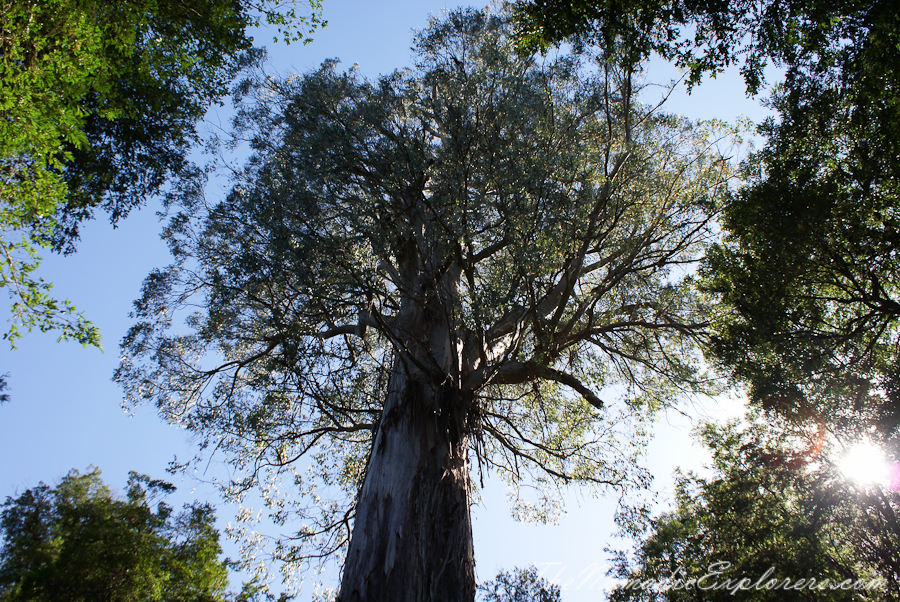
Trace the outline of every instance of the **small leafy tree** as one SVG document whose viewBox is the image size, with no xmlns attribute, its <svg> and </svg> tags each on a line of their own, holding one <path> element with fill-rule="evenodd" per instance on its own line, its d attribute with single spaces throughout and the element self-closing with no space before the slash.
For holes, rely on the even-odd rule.
<svg viewBox="0 0 900 602">
<path fill-rule="evenodd" d="M 467 10 L 434 21 L 416 37 L 416 68 L 369 81 L 328 61 L 319 71 L 281 81 L 263 77 L 246 82 L 237 126 L 256 152 L 225 199 L 211 204 L 204 198 L 202 178 L 185 181 L 172 200 L 173 219 L 166 233 L 176 263 L 147 277 L 116 377 L 132 402 L 153 402 L 168 420 L 188 427 L 226 457 L 241 477 L 225 484 L 233 495 L 260 484 L 277 521 L 298 520 L 299 532 L 276 548 L 276 556 L 295 564 L 346 550 L 340 600 L 471 600 L 476 593 L 469 503 L 476 484 L 469 466 L 495 470 L 511 484 L 522 516 L 548 517 L 558 501 L 555 488 L 567 483 L 622 489 L 646 482 L 634 464 L 646 435 L 643 420 L 678 396 L 711 389 L 699 366 L 696 344 L 706 324 L 706 307 L 686 274 L 713 236 L 714 207 L 727 186 L 728 162 L 716 149 L 717 129 L 655 112 L 637 103 L 634 73 L 612 55 L 539 58 L 514 53 L 505 17 Z M 290 474 L 291 499 L 274 496 L 283 473 Z M 620 401 L 600 399 L 606 387 L 619 384 Z M 174 322 L 185 309 L 187 332 Z M 531 487 L 537 499 L 520 495 Z"/>
<path fill-rule="evenodd" d="M 486 602 L 561 602 L 561 592 L 559 586 L 551 584 L 541 577 L 534 566 L 530 566 L 523 569 L 517 569 L 512 572 L 501 571 L 493 580 L 479 585 L 479 600 Z"/>
<path fill-rule="evenodd" d="M 0 599 L 4 602 L 31 602 L 55 600 L 78 602 L 153 600 L 187 602 L 223 602 L 228 580 L 227 562 L 218 558 L 221 552 L 212 506 L 195 502 L 177 513 L 162 500 L 175 489 L 170 484 L 131 472 L 125 500 L 116 498 L 102 482 L 98 469 L 84 474 L 73 470 L 54 488 L 41 484 L 14 498 L 8 497 L 0 513 Z"/>
</svg>

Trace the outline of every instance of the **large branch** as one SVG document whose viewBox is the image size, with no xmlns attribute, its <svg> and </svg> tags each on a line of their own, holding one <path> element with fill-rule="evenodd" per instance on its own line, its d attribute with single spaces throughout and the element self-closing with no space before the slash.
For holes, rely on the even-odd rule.
<svg viewBox="0 0 900 602">
<path fill-rule="evenodd" d="M 368 327 L 372 327 L 377 328 L 383 325 L 384 320 L 377 320 L 373 314 L 369 311 L 360 311 L 357 323 L 336 326 L 329 329 L 316 335 L 316 337 L 325 340 L 343 335 L 350 335 L 362 338 L 365 334 Z"/>
<path fill-rule="evenodd" d="M 561 298 L 567 291 L 571 291 L 577 281 L 583 274 L 583 257 L 573 257 L 563 271 L 559 281 L 550 291 L 545 294 L 540 302 L 531 307 L 525 307 L 519 306 L 509 311 L 490 329 L 485 333 L 485 342 L 488 347 L 487 354 L 497 358 L 503 354 L 503 349 L 495 349 L 496 346 L 509 339 L 509 335 L 522 330 L 524 324 L 535 316 L 545 317 L 557 308 Z"/>
<path fill-rule="evenodd" d="M 557 327 L 572 294 L 580 279 L 586 274 L 599 269 L 614 260 L 621 254 L 622 250 L 617 251 L 607 258 L 602 259 L 585 266 L 585 261 L 588 256 L 597 251 L 592 243 L 605 237 L 594 231 L 599 216 L 611 197 L 613 184 L 619 177 L 630 154 L 626 152 L 618 157 L 603 187 L 593 205 L 589 219 L 588 231 L 593 232 L 567 260 L 561 272 L 559 280 L 540 300 L 537 304 L 529 308 L 519 307 L 512 309 L 499 319 L 494 326 L 485 333 L 486 353 L 495 357 L 502 356 L 505 350 L 497 347 L 502 347 L 505 341 L 513 343 L 511 334 L 522 330 L 525 323 L 537 317 L 542 319 L 552 314 L 553 330 Z M 481 252 L 489 255 L 506 246 L 505 240 L 494 244 Z M 617 215 L 614 224 L 618 222 Z"/>
<path fill-rule="evenodd" d="M 512 244 L 510 239 L 504 237 L 504 238 L 486 247 L 477 253 L 465 259 L 466 266 L 474 266 L 480 262 L 491 257 L 493 255 L 503 249 Z"/>
<path fill-rule="evenodd" d="M 599 409 L 604 407 L 603 401 L 588 387 L 571 374 L 532 362 L 523 362 L 514 361 L 505 364 L 495 371 L 491 372 L 484 368 L 475 371 L 464 381 L 464 388 L 475 389 L 487 384 L 519 384 L 528 382 L 538 379 L 544 379 L 558 382 L 570 388 L 578 393 L 593 406 Z"/>
</svg>

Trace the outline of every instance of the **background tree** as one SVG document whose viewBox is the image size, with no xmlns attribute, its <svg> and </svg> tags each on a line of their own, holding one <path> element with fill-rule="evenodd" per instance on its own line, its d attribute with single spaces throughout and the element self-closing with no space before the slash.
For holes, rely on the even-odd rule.
<svg viewBox="0 0 900 602">
<path fill-rule="evenodd" d="M 900 405 L 897 398 L 898 333 L 900 265 L 896 259 L 898 190 L 900 104 L 890 91 L 899 83 L 890 65 L 900 58 L 896 11 L 877 3 L 867 3 L 824 32 L 822 44 L 789 68 L 785 84 L 772 98 L 780 119 L 763 125 L 768 144 L 747 165 L 747 185 L 725 207 L 723 222 L 729 234 L 711 255 L 706 269 L 708 288 L 726 301 L 713 352 L 750 386 L 752 399 L 769 407 L 782 406 L 785 413 L 802 413 L 804 406 L 815 405 L 821 413 L 842 412 L 842 406 L 853 405 L 857 419 L 867 421 L 897 460 L 900 456 L 897 440 Z"/>
<path fill-rule="evenodd" d="M 654 519 L 649 535 L 640 543 L 631 562 L 623 553 L 617 561 L 616 576 L 631 583 L 681 584 L 717 572 L 698 587 L 679 586 L 658 590 L 619 586 L 609 598 L 616 602 L 644 600 L 756 600 L 898 600 L 900 568 L 895 555 L 900 536 L 896 515 L 900 505 L 900 494 L 886 488 L 886 483 L 855 484 L 837 470 L 834 462 L 840 450 L 836 442 L 828 443 L 819 434 L 784 422 L 784 430 L 773 429 L 771 419 L 739 430 L 735 424 L 720 426 L 708 424 L 700 431 L 706 446 L 712 451 L 714 473 L 706 478 L 690 474 L 678 479 L 675 509 Z M 764 588 L 771 579 L 780 584 L 787 578 L 792 585 L 812 578 L 820 584 L 866 581 L 872 589 Z M 730 581 L 735 587 L 712 587 Z M 742 590 L 735 585 L 748 578 Z"/>
<path fill-rule="evenodd" d="M 226 95 L 236 70 L 253 55 L 247 28 L 264 22 L 277 27 L 286 41 L 304 39 L 320 22 L 319 0 L 310 0 L 311 15 L 296 14 L 294 7 L 272 2 L 205 2 L 186 5 L 182 2 L 131 0 L 113 3 L 96 0 L 4 0 L 0 5 L 0 259 L 0 283 L 13 297 L 12 324 L 5 336 L 13 343 L 25 329 L 59 330 L 62 338 L 72 338 L 84 344 L 99 345 L 99 334 L 68 302 L 60 303 L 49 296 L 50 284 L 35 276 L 40 248 L 50 246 L 58 251 L 72 252 L 78 237 L 78 224 L 100 210 L 108 213 L 113 223 L 157 193 L 170 176 L 184 168 L 186 154 L 197 139 L 196 125 L 210 105 Z"/>
<path fill-rule="evenodd" d="M 553 490 L 564 483 L 623 488 L 645 482 L 633 463 L 644 442 L 644 419 L 679 395 L 712 389 L 697 365 L 696 337 L 706 324 L 706 308 L 685 274 L 711 237 L 711 210 L 726 187 L 728 163 L 716 149 L 716 131 L 637 105 L 631 70 L 619 68 L 613 55 L 591 62 L 570 54 L 544 59 L 517 55 L 511 48 L 507 21 L 498 15 L 468 10 L 434 22 L 416 38 L 416 67 L 369 82 L 328 62 L 317 72 L 280 81 L 262 77 L 246 82 L 237 126 L 256 152 L 225 199 L 212 204 L 203 197 L 203 179 L 186 180 L 170 200 L 174 215 L 166 234 L 176 262 L 148 276 L 116 377 L 132 402 L 154 402 L 164 417 L 197 433 L 239 471 L 232 494 L 256 485 L 274 493 L 281 473 L 293 474 L 292 500 L 270 500 L 276 521 L 299 520 L 299 533 L 276 548 L 276 557 L 297 563 L 347 549 L 340 599 L 471 600 L 476 593 L 469 504 L 474 487 L 469 461 L 498 472 L 519 492 L 532 485 L 539 498 L 519 505 L 520 515 L 543 517 L 558 503 Z M 617 383 L 620 401 L 601 402 L 600 391 Z"/>
<path fill-rule="evenodd" d="M 898 131 L 900 119 L 895 65 L 900 57 L 900 15 L 893 4 L 880 1 L 846 2 L 798 2 L 655 3 L 567 2 L 520 2 L 520 30 L 527 44 L 545 45 L 573 34 L 584 39 L 634 40 L 641 55 L 658 52 L 690 70 L 692 84 L 704 73 L 741 61 L 749 92 L 758 92 L 767 60 L 784 67 L 785 77 L 769 101 L 779 115 L 760 127 L 767 145 L 745 164 L 744 184 L 722 207 L 723 240 L 712 249 L 703 268 L 705 289 L 720 300 L 708 357 L 728 368 L 736 381 L 748 383 L 751 402 L 819 433 L 824 443 L 865 441 L 883 448 L 889 462 L 900 461 L 900 399 L 898 395 L 898 281 Z M 869 554 L 866 564 L 886 575 L 896 575 L 896 565 L 875 560 L 896 546 L 896 494 L 842 492 L 831 510 L 856 516 L 842 535 Z M 700 532 L 700 512 L 715 493 L 702 486 L 696 501 L 683 494 L 679 508 L 695 523 L 684 535 L 680 513 L 659 526 L 655 538 L 670 538 L 676 548 Z M 777 485 L 795 505 L 834 495 L 833 486 L 820 483 L 792 492 L 798 481 L 791 477 Z M 802 533 L 786 529 L 769 531 L 769 535 L 805 541 Z M 833 517 L 818 514 L 821 529 L 834 528 Z M 765 525 L 739 519 L 747 533 Z M 719 551 L 703 539 L 705 559 Z M 778 506 L 761 496 L 758 509 Z M 753 486 L 752 472 L 738 482 Z M 809 518 L 788 507 L 797 521 Z M 765 465 L 756 467 L 768 478 L 773 476 Z M 860 518 L 862 508 L 874 518 Z M 750 558 L 753 547 L 740 550 Z M 714 495 L 727 503 L 728 495 Z"/>
<path fill-rule="evenodd" d="M 5 602 L 63 600 L 75 602 L 151 600 L 189 602 L 223 601 L 228 579 L 227 561 L 218 559 L 221 552 L 212 506 L 195 502 L 177 513 L 162 500 L 176 488 L 167 483 L 131 472 L 126 499 L 117 499 L 102 482 L 98 469 L 82 475 L 73 469 L 54 489 L 42 484 L 14 498 L 7 498 L 0 513 L 2 544 L 0 551 L 0 599 Z"/>
<path fill-rule="evenodd" d="M 896 17 L 889 2 L 882 0 L 831 0 L 824 2 L 793 0 L 786 2 L 735 0 L 711 3 L 694 0 L 520 0 L 514 3 L 517 25 L 516 39 L 519 46 L 529 50 L 545 50 L 562 42 L 614 44 L 627 46 L 635 57 L 646 58 L 656 53 L 688 71 L 690 84 L 699 83 L 705 73 L 714 75 L 730 65 L 740 64 L 750 93 L 757 93 L 764 82 L 764 70 L 770 61 L 789 70 L 815 68 L 822 72 L 846 73 L 889 66 L 888 47 L 891 25 Z M 849 39 L 860 44 L 841 44 Z"/>
<path fill-rule="evenodd" d="M 561 592 L 559 587 L 550 583 L 539 575 L 537 570 L 533 565 L 523 569 L 516 569 L 512 572 L 501 571 L 494 579 L 479 585 L 479 600 L 486 602 L 561 602 Z"/>
</svg>

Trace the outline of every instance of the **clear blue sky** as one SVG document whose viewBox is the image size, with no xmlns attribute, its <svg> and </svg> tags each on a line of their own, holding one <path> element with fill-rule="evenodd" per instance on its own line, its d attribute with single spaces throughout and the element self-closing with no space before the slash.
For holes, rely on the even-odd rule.
<svg viewBox="0 0 900 602">
<path fill-rule="evenodd" d="M 164 479 L 166 466 L 175 455 L 183 459 L 196 453 L 187 434 L 163 424 L 152 408 L 138 408 L 133 417 L 120 408 L 121 391 L 110 379 L 118 361 L 118 343 L 130 324 L 128 313 L 149 270 L 168 264 L 168 252 L 157 236 L 161 227 L 152 205 L 134 213 L 115 230 L 102 218 L 83 227 L 83 239 L 74 257 L 48 257 L 40 275 L 54 283 L 56 296 L 70 298 L 102 331 L 104 352 L 70 343 L 57 344 L 55 335 L 35 333 L 23 338 L 15 351 L 0 348 L 0 373 L 9 372 L 12 400 L 0 408 L 0 500 L 44 481 L 51 484 L 73 468 L 100 467 L 109 485 L 123 489 L 129 469 Z M 604 548 L 610 541 L 614 500 L 566 498 L 567 513 L 556 526 L 522 525 L 511 520 L 502 484 L 487 480 L 483 503 L 474 508 L 476 568 L 479 580 L 490 579 L 499 569 L 534 564 L 547 569 L 546 576 L 575 581 L 563 590 L 563 599 L 569 602 L 605 600 L 598 581 L 592 591 L 590 581 L 578 587 L 578 575 L 596 565 L 598 577 L 606 571 Z M 368 2 L 349 0 L 325 0 L 324 7 L 329 24 L 308 46 L 269 43 L 271 72 L 282 75 L 311 70 L 327 58 L 340 58 L 346 67 L 358 62 L 361 72 L 372 77 L 410 64 L 411 30 L 425 25 L 427 16 L 458 5 L 451 1 Z M 697 118 L 714 117 L 730 120 L 741 114 L 757 119 L 765 115 L 756 100 L 744 98 L 740 78 L 731 72 L 698 88 L 690 98 L 678 93 L 668 105 L 668 110 Z M 704 455 L 690 444 L 688 421 L 671 412 L 658 428 L 658 436 L 648 452 L 648 462 L 661 490 L 669 489 L 674 466 L 698 467 Z M 229 520 L 229 509 L 221 504 L 210 487 L 180 476 L 172 479 L 179 488 L 180 500 L 205 499 L 219 506 L 220 523 Z M 652 80 L 667 80 L 674 72 L 655 64 L 648 74 Z M 211 123 L 227 124 L 228 111 L 210 115 Z M 686 411 L 698 417 L 704 410 L 688 405 Z M 259 44 L 271 42 L 270 36 L 259 35 Z M 301 599 L 307 599 L 312 588 L 307 586 Z"/>
</svg>

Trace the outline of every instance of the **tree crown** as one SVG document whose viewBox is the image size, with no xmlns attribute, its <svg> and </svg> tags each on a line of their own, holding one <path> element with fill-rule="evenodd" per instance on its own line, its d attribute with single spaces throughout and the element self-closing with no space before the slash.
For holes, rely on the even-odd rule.
<svg viewBox="0 0 900 602">
<path fill-rule="evenodd" d="M 275 520 L 300 519 L 299 542 L 315 542 L 314 550 L 282 546 L 281 558 L 298 561 L 339 550 L 346 543 L 373 436 L 380 422 L 391 371 L 401 370 L 410 381 L 466 398 L 472 458 L 498 472 L 523 494 L 522 483 L 534 485 L 539 497 L 519 506 L 522 517 L 548 517 L 556 503 L 555 486 L 569 482 L 625 488 L 645 481 L 633 462 L 645 434 L 641 421 L 681 394 L 713 389 L 700 368 L 695 342 L 705 324 L 706 307 L 686 276 L 712 235 L 714 205 L 727 186 L 729 164 L 717 150 L 717 129 L 657 112 L 636 102 L 635 73 L 617 67 L 615 58 L 568 55 L 543 58 L 514 53 L 505 16 L 465 10 L 434 21 L 416 37 L 417 65 L 370 81 L 329 61 L 315 72 L 280 81 L 260 76 L 246 81 L 236 128 L 255 151 L 224 201 L 208 202 L 200 173 L 170 197 L 173 218 L 166 232 L 176 263 L 149 276 L 135 311 L 138 322 L 123 341 L 123 362 L 116 375 L 132 402 L 154 402 L 167 419 L 196 431 L 242 472 L 230 487 L 236 493 L 262 481 L 272 494 L 283 470 L 314 507 L 272 501 Z M 622 401 L 603 401 L 599 395 L 616 391 Z M 425 407 L 439 421 L 447 407 Z"/>
</svg>

